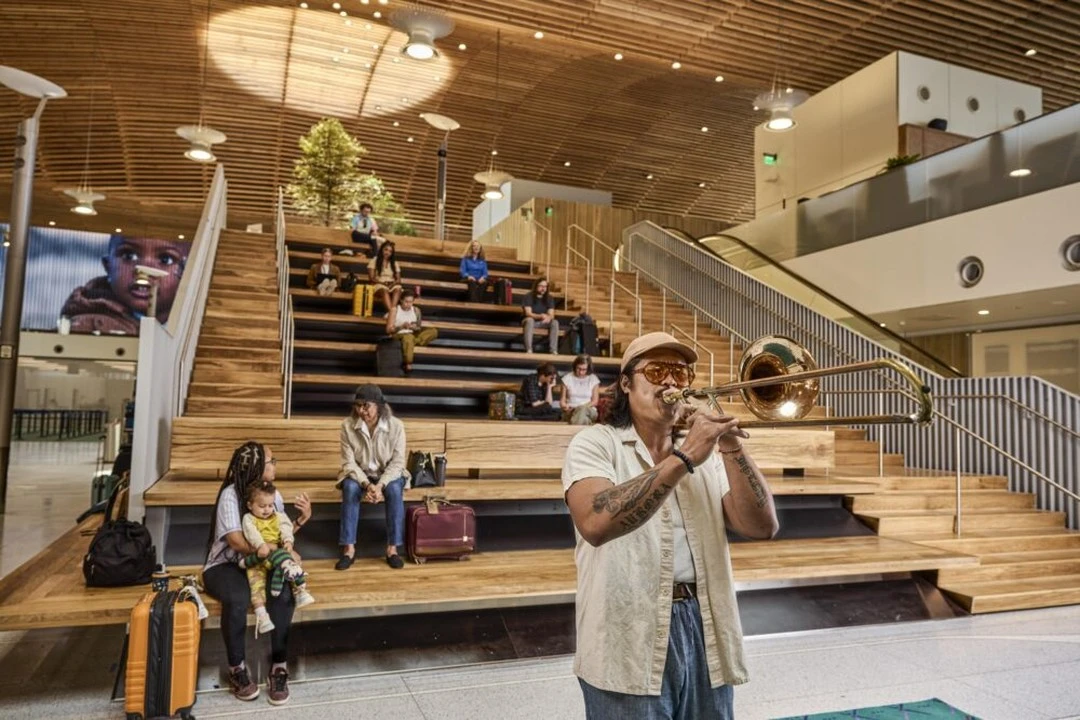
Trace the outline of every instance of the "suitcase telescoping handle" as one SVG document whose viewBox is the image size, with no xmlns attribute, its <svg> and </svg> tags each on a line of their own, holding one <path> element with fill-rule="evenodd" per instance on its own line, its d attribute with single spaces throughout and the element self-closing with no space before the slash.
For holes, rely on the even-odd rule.
<svg viewBox="0 0 1080 720">
<path fill-rule="evenodd" d="M 443 495 L 425 495 L 423 501 L 425 504 L 427 512 L 432 515 L 439 513 L 440 507 L 442 505 L 451 505 L 447 497 Z"/>
</svg>

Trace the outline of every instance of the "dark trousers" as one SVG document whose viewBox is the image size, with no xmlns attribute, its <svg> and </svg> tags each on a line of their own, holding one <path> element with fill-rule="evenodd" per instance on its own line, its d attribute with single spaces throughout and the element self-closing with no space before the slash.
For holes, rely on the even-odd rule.
<svg viewBox="0 0 1080 720">
<path fill-rule="evenodd" d="M 357 231 L 353 230 L 351 234 L 352 241 L 355 243 L 367 244 L 370 249 L 370 257 L 374 257 L 377 255 L 378 247 L 378 241 L 372 234 L 364 234 Z"/>
<path fill-rule="evenodd" d="M 482 284 L 474 280 L 466 280 L 468 288 L 467 291 L 467 302 L 478 303 L 483 302 L 487 287 L 486 283 Z"/>
<path fill-rule="evenodd" d="M 247 614 L 251 599 L 250 587 L 244 570 L 234 563 L 224 563 L 213 567 L 203 573 L 203 583 L 207 592 L 221 603 L 221 629 L 227 652 L 228 663 L 232 668 L 239 665 L 245 661 L 245 636 L 247 624 Z M 269 583 L 267 589 L 266 608 L 275 627 L 271 634 L 271 660 L 275 663 L 285 663 L 287 658 L 287 644 L 295 605 L 291 587 L 287 584 L 278 597 L 270 596 Z"/>
<path fill-rule="evenodd" d="M 561 421 L 563 417 L 562 408 L 548 404 L 544 404 L 534 407 L 521 407 L 516 410 L 516 415 L 518 419 L 527 420 Z"/>
</svg>

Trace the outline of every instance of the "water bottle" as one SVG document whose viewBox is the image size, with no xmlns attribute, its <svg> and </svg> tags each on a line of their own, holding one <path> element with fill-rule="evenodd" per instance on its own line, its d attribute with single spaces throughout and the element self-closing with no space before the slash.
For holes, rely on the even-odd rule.
<svg viewBox="0 0 1080 720">
<path fill-rule="evenodd" d="M 441 487 L 445 486 L 446 476 L 447 460 L 445 454 L 436 454 L 434 457 L 434 467 L 436 486 Z"/>
<path fill-rule="evenodd" d="M 164 564 L 158 564 L 152 574 L 151 585 L 151 589 L 155 592 L 164 592 L 168 590 L 169 580 L 169 574 L 167 568 Z"/>
</svg>

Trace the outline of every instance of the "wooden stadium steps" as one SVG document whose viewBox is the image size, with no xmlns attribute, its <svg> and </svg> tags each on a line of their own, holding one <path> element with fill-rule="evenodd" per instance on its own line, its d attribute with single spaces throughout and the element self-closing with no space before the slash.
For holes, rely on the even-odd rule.
<svg viewBox="0 0 1080 720">
<path fill-rule="evenodd" d="M 944 473 L 938 476 L 900 475 L 892 475 L 887 473 L 881 480 L 881 487 L 886 490 L 901 490 L 908 491 L 931 490 L 954 490 L 956 483 L 955 475 Z M 961 479 L 962 490 L 1004 490 L 1008 488 L 1008 480 L 1003 476 L 964 475 Z"/>
<path fill-rule="evenodd" d="M 460 277 L 457 265 L 426 262 L 400 261 L 398 263 L 402 277 L 410 277 L 429 278 L 449 282 L 457 281 Z M 317 253 L 298 253 L 290 252 L 290 280 L 294 276 L 306 276 L 311 265 L 321 259 Z M 352 272 L 363 278 L 367 277 L 367 258 L 353 258 L 343 259 L 339 255 L 334 262 L 344 272 Z M 536 277 L 527 272 L 499 272 L 496 276 L 508 278 L 514 286 L 531 287 Z M 243 272 L 238 265 L 234 272 Z"/>
<path fill-rule="evenodd" d="M 541 358 L 518 351 L 484 350 L 467 347 L 426 346 L 415 348 L 417 366 L 426 363 L 459 363 L 473 366 L 521 368 L 522 376 L 534 370 Z M 357 360 L 364 359 L 373 360 L 376 349 L 376 343 L 309 340 L 296 340 L 294 344 L 297 357 L 311 356 L 324 359 L 328 357 L 341 357 Z M 601 372 L 615 373 L 620 366 L 621 358 L 593 357 L 594 368 Z M 543 356 L 565 371 L 561 366 L 568 366 L 572 364 L 576 356 L 572 355 Z"/>
<path fill-rule="evenodd" d="M 1052 607 L 1076 604 L 1080 603 L 1080 573 L 979 582 L 960 582 L 938 587 L 972 614 Z"/>
<path fill-rule="evenodd" d="M 856 517 L 873 529 L 881 536 L 893 537 L 916 538 L 929 533 L 947 533 L 953 530 L 955 517 L 953 510 L 876 510 L 856 513 Z M 962 514 L 962 529 L 973 530 L 984 530 L 988 529 L 1018 531 L 1033 529 L 1062 527 L 1065 518 L 1064 513 L 1033 510 L 974 510 Z"/>
<path fill-rule="evenodd" d="M 877 468 L 879 459 L 878 452 L 855 452 L 837 452 L 837 467 Z M 885 468 L 893 470 L 904 467 L 904 455 L 887 453 L 883 456 Z M 816 407 L 807 417 L 821 417 L 825 419 L 824 411 Z"/>
<path fill-rule="evenodd" d="M 281 374 L 280 354 L 276 349 L 272 351 L 272 355 L 266 356 L 245 357 L 239 352 L 242 348 L 215 348 L 202 349 L 196 354 L 195 367 L 199 369 L 228 372 L 244 371 L 263 374 L 272 373 Z"/>
<path fill-rule="evenodd" d="M 385 319 L 373 316 L 365 317 L 339 313 L 296 311 L 293 315 L 299 329 L 305 329 L 314 332 L 330 333 L 342 338 L 353 339 L 359 336 L 374 338 L 385 335 Z M 479 323 L 446 322 L 433 320 L 429 322 L 425 320 L 425 325 L 439 329 L 440 340 L 446 341 L 454 339 L 481 340 L 499 343 L 521 345 L 523 334 L 522 328 L 519 324 L 507 325 L 495 325 Z M 536 338 L 546 338 L 547 330 L 537 329 Z M 560 325 L 560 337 L 568 330 Z"/>
<path fill-rule="evenodd" d="M 247 360 L 254 362 L 279 363 L 281 356 L 281 348 L 273 347 L 261 347 L 248 344 L 240 346 L 232 345 L 216 345 L 212 343 L 203 341 L 212 336 L 200 334 L 199 344 L 196 353 L 196 359 L 219 360 L 228 360 L 232 359 Z"/>
<path fill-rule="evenodd" d="M 1062 527 L 1053 527 L 1030 530 L 978 530 L 962 529 L 962 536 L 958 538 L 951 531 L 937 536 L 927 535 L 918 538 L 918 543 L 978 556 L 1017 553 L 1080 550 L 1080 534 Z"/>
<path fill-rule="evenodd" d="M 913 490 L 909 491 L 882 491 L 871 497 L 850 497 L 845 504 L 854 513 L 872 512 L 878 510 L 954 510 L 956 505 L 956 496 L 952 490 Z M 962 509 L 967 510 L 993 509 L 1026 510 L 1035 508 L 1035 495 L 1026 493 L 1015 493 L 1004 490 L 969 490 L 962 493 Z"/>
<path fill-rule="evenodd" d="M 399 263 L 408 262 L 441 266 L 452 269 L 456 272 L 460 269 L 461 256 L 420 247 L 397 245 L 396 256 Z M 490 275 L 501 277 L 509 274 L 532 278 L 539 277 L 538 273 L 530 272 L 529 262 L 515 259 L 487 257 Z M 292 266 L 305 267 L 321 259 L 321 249 L 315 249 L 310 246 L 287 241 L 287 250 Z M 343 263 L 354 264 L 370 262 L 366 245 L 358 244 L 346 249 L 354 250 L 354 255 L 341 254 L 346 248 L 331 248 L 334 252 L 334 262 L 340 266 Z M 561 274 L 556 280 L 562 280 Z"/>
<path fill-rule="evenodd" d="M 284 412 L 280 388 L 276 397 L 248 398 L 208 396 L 204 395 L 189 395 L 186 404 L 186 413 L 195 416 L 208 416 L 212 417 L 225 416 L 282 417 Z"/>
<path fill-rule="evenodd" d="M 402 570 L 392 570 L 379 558 L 358 558 L 351 572 L 335 572 L 332 559 L 309 559 L 304 563 L 315 604 L 296 612 L 295 622 L 378 615 L 431 613 L 491 607 L 573 603 L 576 589 L 576 571 L 572 549 L 483 552 L 483 546 L 465 562 L 433 561 L 420 565 L 409 563 Z M 95 517 L 76 527 L 0 581 L 0 631 L 56 627 L 122 625 L 129 621 L 131 608 L 148 590 L 147 586 L 116 588 L 86 588 L 79 562 L 100 519 Z M 877 537 L 838 538 L 735 543 L 730 546 L 735 581 L 829 578 L 877 573 L 929 570 L 973 563 L 974 559 L 960 554 Z M 174 577 L 199 572 L 199 566 L 175 566 L 170 569 Z M 203 595 L 212 618 L 220 615 L 220 606 L 213 598 Z"/>
<path fill-rule="evenodd" d="M 330 247 L 336 251 L 347 248 L 355 250 L 367 246 L 351 242 L 350 230 L 311 225 L 289 220 L 286 225 L 286 241 L 289 245 L 307 248 L 318 253 L 322 247 Z M 384 237 L 393 241 L 398 248 L 443 254 L 451 258 L 460 258 L 464 253 L 468 243 L 452 241 L 442 241 L 431 238 L 397 235 L 383 233 Z M 485 246 L 485 255 L 491 260 L 517 262 L 517 249 L 496 245 Z"/>
<path fill-rule="evenodd" d="M 425 318 L 493 319 L 502 322 L 520 325 L 523 315 L 521 307 L 512 305 L 498 305 L 487 303 L 472 303 L 461 300 L 449 300 L 422 298 L 416 302 Z M 317 308 L 323 311 L 343 313 L 352 313 L 352 296 L 344 293 L 337 293 L 327 296 L 319 295 L 317 291 L 304 288 L 290 288 L 289 293 L 297 306 Z M 556 318 L 568 327 L 570 322 L 578 314 L 572 311 L 555 311 Z M 385 309 L 379 307 L 377 313 L 385 317 Z"/>
<path fill-rule="evenodd" d="M 540 500 L 562 501 L 565 495 L 560 478 L 502 477 L 496 474 L 482 479 L 449 477 L 444 487 L 411 488 L 405 492 L 405 502 L 421 502 L 428 495 L 442 495 L 452 502 L 514 502 Z M 210 506 L 215 502 L 221 479 L 201 473 L 186 474 L 182 471 L 171 471 L 146 491 L 144 498 L 145 506 Z M 778 476 L 766 476 L 776 496 L 801 495 L 837 495 L 851 493 L 873 493 L 873 484 L 848 481 L 824 481 L 819 479 L 785 478 Z M 283 497 L 289 498 L 301 492 L 307 493 L 312 503 L 338 505 L 341 501 L 341 492 L 335 488 L 336 472 L 331 471 L 324 476 L 307 479 L 282 479 L 275 482 Z"/>
<path fill-rule="evenodd" d="M 936 575 L 936 583 L 941 587 L 949 587 L 976 582 L 992 582 L 1065 575 L 1080 575 L 1080 548 L 1073 549 L 1026 551 L 979 555 L 980 564 L 976 567 L 939 570 Z"/>
<path fill-rule="evenodd" d="M 420 302 L 428 298 L 455 299 L 464 300 L 467 292 L 467 284 L 456 279 L 448 280 L 424 278 L 413 276 L 404 276 L 401 284 L 406 287 L 419 286 L 421 290 Z M 307 270 L 293 267 L 290 271 L 290 287 L 299 288 L 306 288 Z M 519 306 L 529 291 L 530 287 L 520 287 L 516 285 L 511 289 L 515 305 Z M 552 292 L 557 308 L 561 301 L 579 308 L 579 304 L 572 303 L 559 292 Z M 494 303 L 494 290 L 490 282 L 485 291 L 487 302 Z M 337 293 L 352 295 L 339 290 Z"/>
</svg>

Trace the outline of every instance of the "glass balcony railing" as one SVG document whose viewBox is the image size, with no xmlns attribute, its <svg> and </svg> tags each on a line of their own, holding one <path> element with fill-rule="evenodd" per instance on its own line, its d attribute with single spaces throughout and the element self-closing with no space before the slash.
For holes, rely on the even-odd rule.
<svg viewBox="0 0 1080 720">
<path fill-rule="evenodd" d="M 1080 182 L 1080 104 L 1075 104 L 841 189 L 727 231 L 779 261 L 816 252 L 1070 184 Z"/>
</svg>

